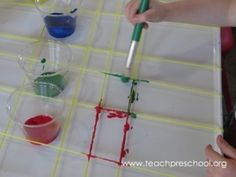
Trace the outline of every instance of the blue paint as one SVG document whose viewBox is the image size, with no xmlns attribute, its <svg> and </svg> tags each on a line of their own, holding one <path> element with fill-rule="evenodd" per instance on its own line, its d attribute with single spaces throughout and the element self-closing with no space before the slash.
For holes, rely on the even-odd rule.
<svg viewBox="0 0 236 177">
<path fill-rule="evenodd" d="M 76 25 L 76 17 L 72 17 L 69 15 L 64 15 L 61 13 L 60 13 L 54 12 L 56 13 L 51 13 L 51 15 L 46 16 L 44 19 L 47 29 L 50 35 L 56 38 L 63 38 L 69 36 L 74 33 Z"/>
</svg>

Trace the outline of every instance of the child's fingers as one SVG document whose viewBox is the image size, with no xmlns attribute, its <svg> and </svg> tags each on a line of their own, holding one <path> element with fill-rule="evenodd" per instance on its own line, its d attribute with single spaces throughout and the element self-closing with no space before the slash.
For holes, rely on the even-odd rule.
<svg viewBox="0 0 236 177">
<path fill-rule="evenodd" d="M 135 0 L 130 2 L 129 2 L 126 7 L 125 10 L 126 15 L 128 19 L 131 23 L 134 23 L 133 20 L 135 17 L 139 8 L 140 2 L 140 0 Z"/>
</svg>

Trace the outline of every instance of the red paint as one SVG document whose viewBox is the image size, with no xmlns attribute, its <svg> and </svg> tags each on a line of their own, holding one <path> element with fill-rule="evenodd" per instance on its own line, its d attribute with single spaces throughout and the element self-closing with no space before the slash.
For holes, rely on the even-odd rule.
<svg viewBox="0 0 236 177">
<path fill-rule="evenodd" d="M 125 149 L 126 140 L 127 136 L 127 132 L 131 129 L 130 125 L 128 121 L 129 117 L 129 115 L 128 113 L 123 111 L 106 108 L 101 107 L 101 102 L 95 107 L 96 113 L 95 120 L 93 128 L 92 136 L 89 148 L 89 152 L 87 155 L 89 161 L 92 158 L 94 158 L 110 162 L 112 162 L 120 166 L 122 165 L 122 159 L 129 153 L 129 149 Z M 126 119 L 125 122 L 123 129 L 123 137 L 120 150 L 120 154 L 119 161 L 117 161 L 109 159 L 102 157 L 97 156 L 92 154 L 93 146 L 94 146 L 94 142 L 96 135 L 97 127 L 100 117 L 100 115 L 101 111 L 105 111 L 108 112 L 107 118 L 111 119 L 113 118 L 117 118 L 121 119 L 125 118 Z"/>
<path fill-rule="evenodd" d="M 123 151 L 122 149 L 121 157 L 123 158 L 129 153 L 129 149 L 124 149 Z M 121 163 L 120 161 L 119 163 Z"/>
<path fill-rule="evenodd" d="M 127 117 L 128 114 L 127 113 L 123 111 L 117 110 L 106 108 L 102 108 L 103 111 L 107 111 L 109 113 L 107 117 L 107 118 L 111 118 L 109 119 L 114 118 L 118 118 L 122 119 Z"/>
<path fill-rule="evenodd" d="M 130 126 L 128 122 L 126 122 L 124 126 L 124 132 L 129 130 L 130 128 Z"/>
<path fill-rule="evenodd" d="M 26 136 L 29 140 L 47 144 L 51 142 L 56 138 L 59 133 L 61 124 L 53 118 L 47 115 L 39 115 L 31 118 L 30 118 L 24 123 L 23 127 Z M 40 145 L 38 143 L 34 143 L 32 144 L 36 144 Z"/>
<path fill-rule="evenodd" d="M 118 118 L 122 119 L 126 117 L 127 115 L 127 113 L 120 111 L 110 111 L 107 117 L 107 118 L 111 118 L 109 119 L 114 118 Z"/>
<path fill-rule="evenodd" d="M 117 110 L 105 108 L 101 108 L 104 110 L 109 112 L 108 116 L 106 117 L 111 118 L 119 118 L 121 119 L 126 118 L 126 119 L 123 130 L 124 134 L 123 132 L 123 137 L 120 151 L 120 155 L 118 165 L 120 166 L 122 163 L 122 159 L 127 155 L 125 154 L 129 153 L 129 150 L 127 149 L 125 149 L 126 140 L 127 136 L 127 132 L 131 129 L 130 126 L 129 122 L 128 124 L 129 114 L 126 112 L 125 112 Z"/>
<path fill-rule="evenodd" d="M 98 159 L 103 160 L 105 161 L 114 163 L 118 165 L 122 165 L 117 161 L 113 160 L 101 157 L 94 155 L 90 155 L 90 158 Z M 87 156 L 88 156 L 88 155 L 87 154 Z"/>
<path fill-rule="evenodd" d="M 95 137 L 97 128 L 97 125 L 99 120 L 100 114 L 102 109 L 100 104 L 101 104 L 100 102 L 99 105 L 98 104 L 95 108 L 96 110 L 96 114 L 95 121 L 93 129 L 92 138 L 89 149 L 89 154 L 86 156 L 88 156 L 88 160 L 90 160 L 92 156 L 92 151 Z"/>
<path fill-rule="evenodd" d="M 123 132 L 123 137 L 121 145 L 120 154 L 119 162 L 120 166 L 122 164 L 122 160 L 126 155 L 129 151 L 128 149 L 125 149 L 125 147 L 127 136 L 127 132 L 129 131 L 130 127 L 130 125 L 128 121 L 129 117 L 129 116 L 127 113 L 126 120 L 126 121 L 124 125 L 123 131 L 124 133 Z"/>
</svg>

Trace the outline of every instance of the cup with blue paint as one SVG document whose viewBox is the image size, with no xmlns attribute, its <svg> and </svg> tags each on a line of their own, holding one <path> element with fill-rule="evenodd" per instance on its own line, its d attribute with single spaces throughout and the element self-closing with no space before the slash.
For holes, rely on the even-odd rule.
<svg viewBox="0 0 236 177">
<path fill-rule="evenodd" d="M 62 90 L 64 90 L 68 82 L 68 74 L 70 62 L 72 61 L 72 53 L 69 46 L 59 41 L 51 40 L 43 40 L 39 41 L 33 42 L 28 45 L 24 46 L 18 56 L 18 62 L 20 66 L 23 70 L 31 83 L 36 84 L 40 82 L 44 82 L 56 85 L 58 87 Z M 35 90 L 36 94 L 44 93 L 42 88 L 39 84 L 37 89 Z M 49 96 L 54 97 L 60 93 L 52 91 Z"/>
<path fill-rule="evenodd" d="M 80 0 L 49 0 L 45 1 L 39 0 L 35 0 L 35 4 L 40 13 L 43 18 L 46 27 L 49 34 L 52 36 L 56 38 L 64 38 L 69 36 L 73 34 L 76 28 L 76 24 L 78 12 L 78 8 L 80 4 Z"/>
</svg>

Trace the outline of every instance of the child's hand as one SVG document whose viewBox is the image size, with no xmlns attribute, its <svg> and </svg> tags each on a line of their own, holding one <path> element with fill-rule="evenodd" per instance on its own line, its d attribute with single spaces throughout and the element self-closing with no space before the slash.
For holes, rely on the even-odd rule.
<svg viewBox="0 0 236 177">
<path fill-rule="evenodd" d="M 205 150 L 205 153 L 208 160 L 212 162 L 216 161 L 221 162 L 226 162 L 227 164 L 227 165 L 223 167 L 217 166 L 208 167 L 207 169 L 208 171 L 208 177 L 235 177 L 236 175 L 236 149 L 235 149 L 226 142 L 221 135 L 217 137 L 217 143 L 219 147 L 223 154 L 224 154 L 229 158 L 226 158 L 215 151 L 214 151 L 210 145 L 207 146 Z"/>
<path fill-rule="evenodd" d="M 140 23 L 144 22 L 146 25 L 145 25 L 147 28 L 147 22 L 157 22 L 161 21 L 165 18 L 166 14 L 166 10 L 163 5 L 162 3 L 161 3 L 157 0 L 149 0 L 149 9 L 143 13 L 139 14 L 137 14 L 141 0 L 132 0 L 126 5 L 125 10 L 126 16 L 129 21 L 133 24 Z"/>
</svg>

